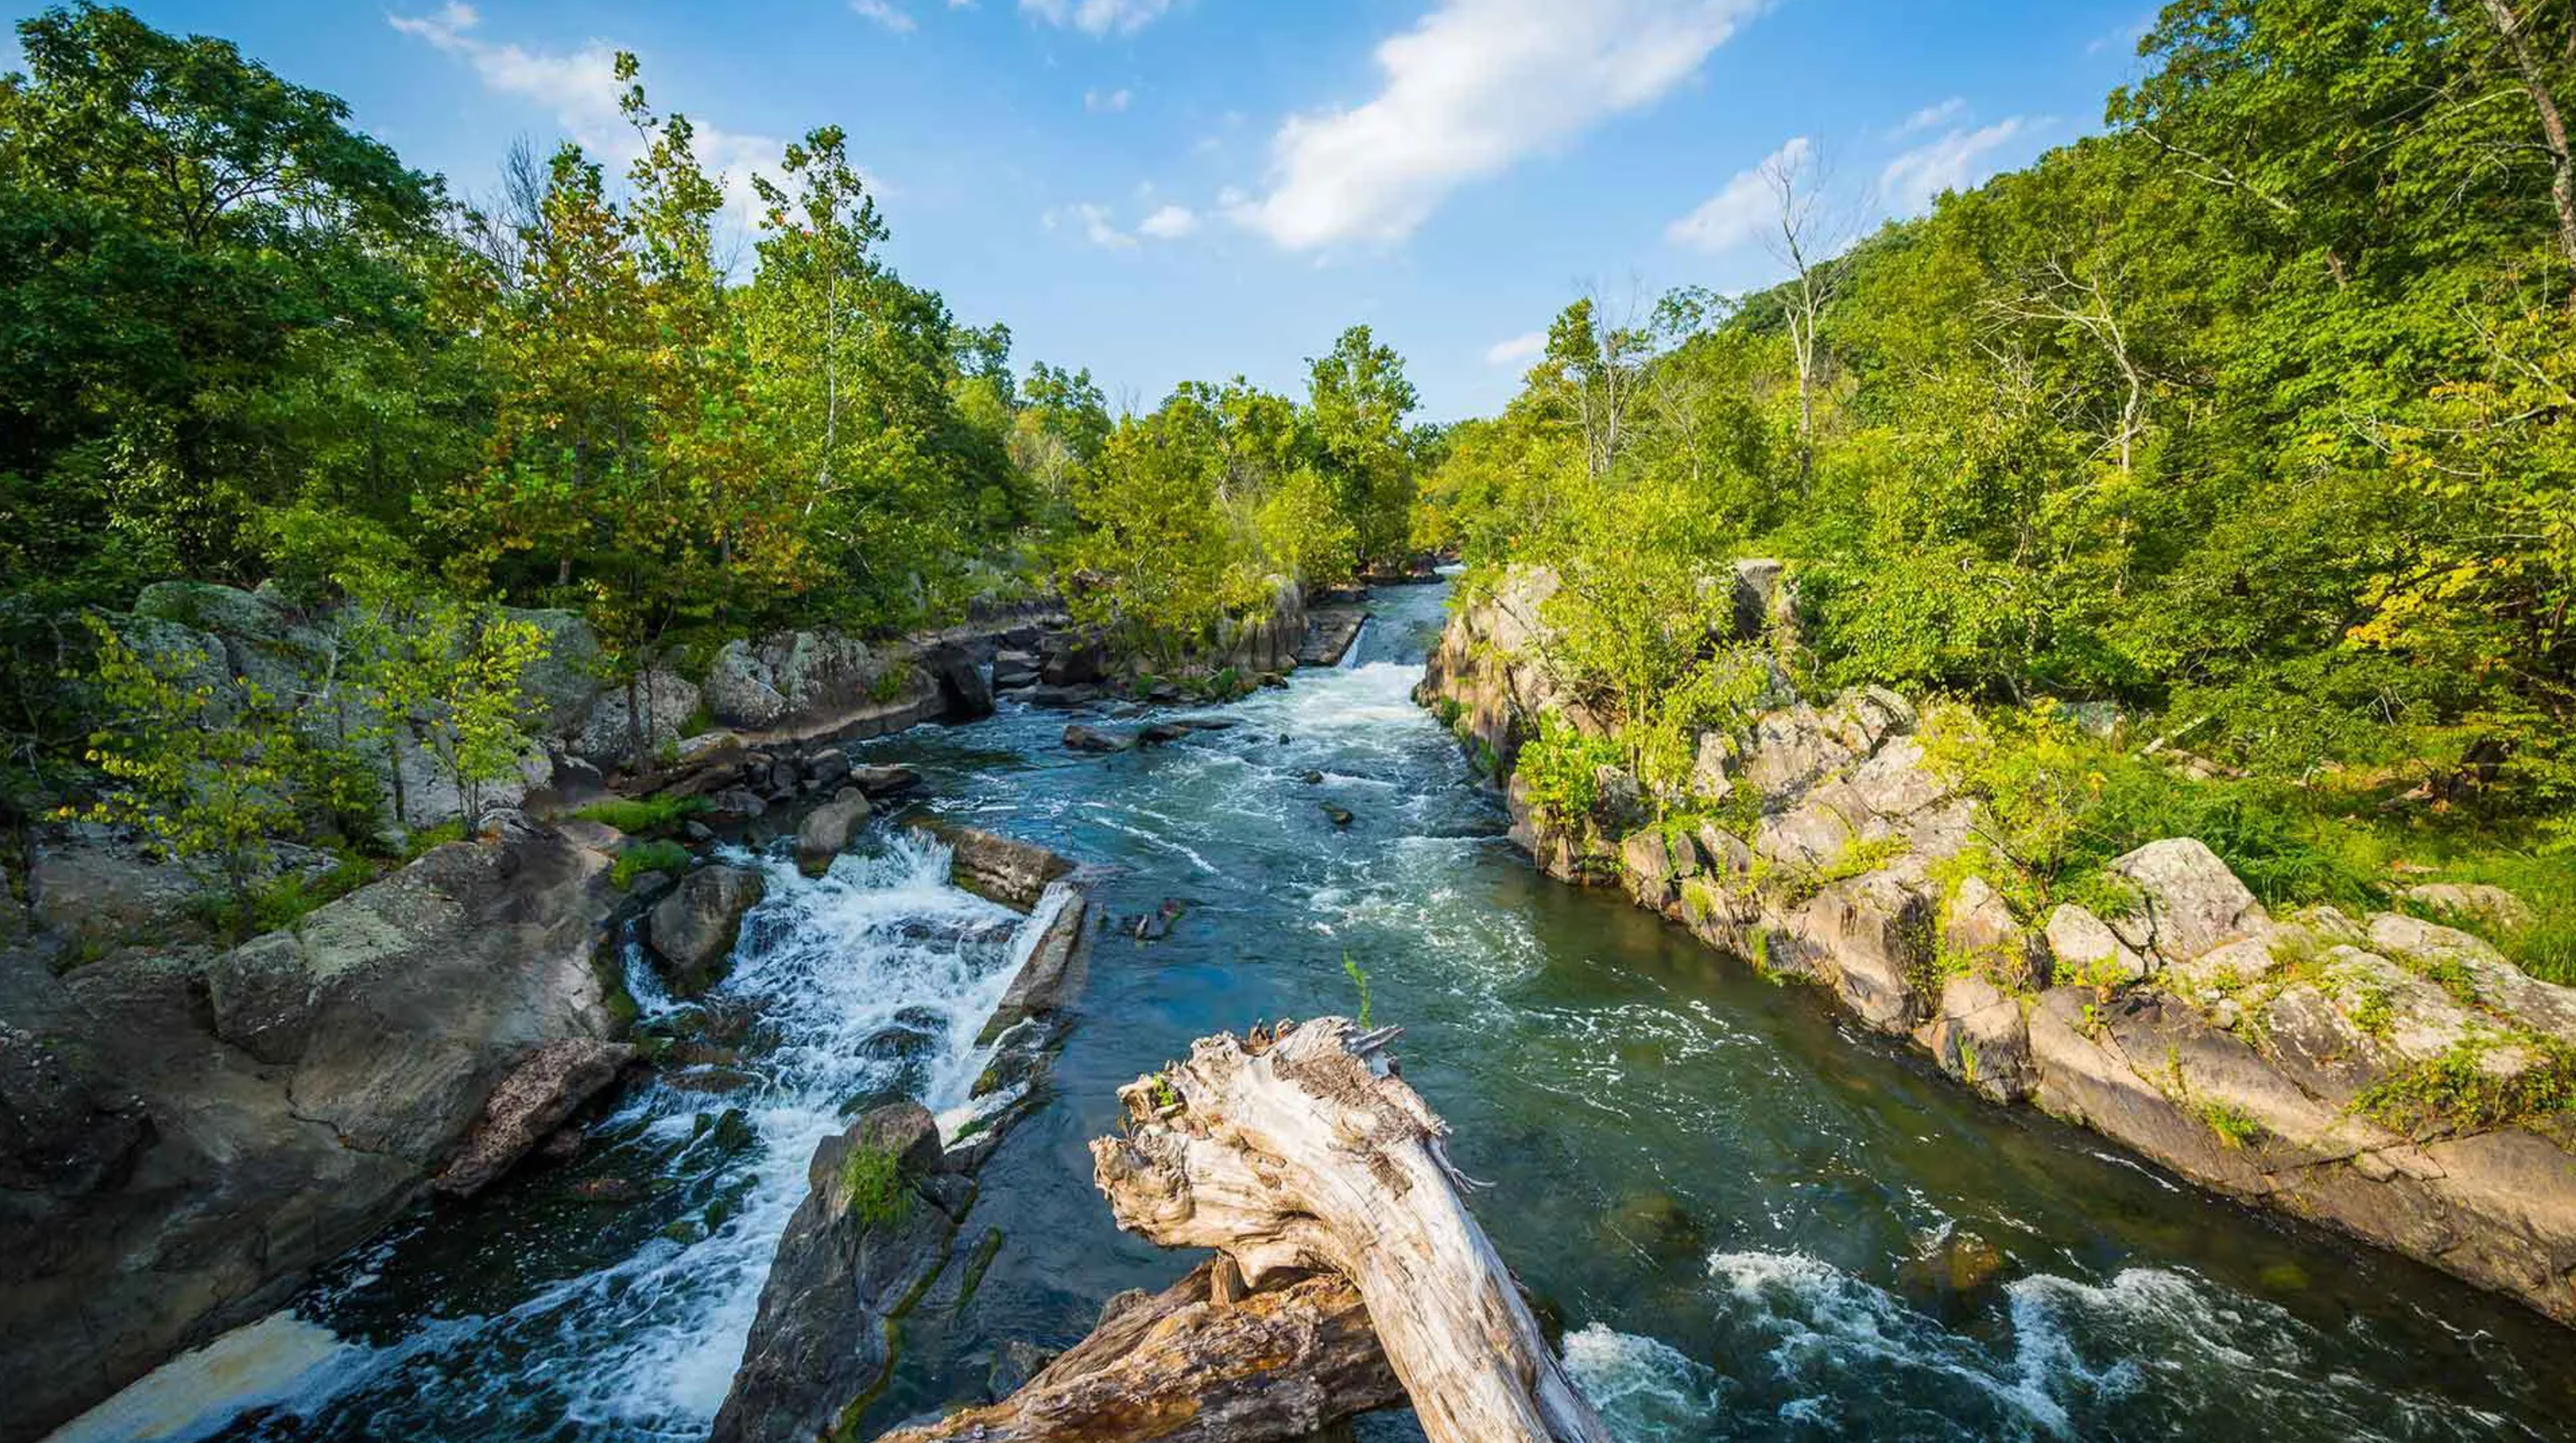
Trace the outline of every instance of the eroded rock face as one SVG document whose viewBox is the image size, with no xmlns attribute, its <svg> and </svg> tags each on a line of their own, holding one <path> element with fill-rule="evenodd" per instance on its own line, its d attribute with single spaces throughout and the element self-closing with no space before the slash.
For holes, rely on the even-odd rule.
<svg viewBox="0 0 2576 1443">
<path fill-rule="evenodd" d="M 550 1042 L 605 1043 L 612 1028 L 594 959 L 615 896 L 604 856 L 549 834 L 503 843 L 450 845 L 307 916 L 298 932 L 262 938 L 228 953 L 127 949 L 55 978 L 18 948 L 0 954 L 0 1080 L 18 1131 L 0 1125 L 0 1159 L 33 1184 L 0 1213 L 0 1438 L 37 1436 L 182 1349 L 278 1306 L 319 1266 L 364 1239 L 406 1208 L 476 1127 L 496 1086 Z M 481 1170 L 498 1169 L 515 1144 L 493 1130 Z"/>
<path fill-rule="evenodd" d="M 759 871 L 717 863 L 691 871 L 670 894 L 655 905 L 649 915 L 648 940 L 675 995 L 694 996 L 720 980 L 738 940 L 743 916 L 765 897 L 765 883 Z"/>
<path fill-rule="evenodd" d="M 658 670 L 645 673 L 630 684 L 606 688 L 595 700 L 572 750 L 583 758 L 605 768 L 638 768 L 648 765 L 666 747 L 677 748 L 691 718 L 697 714 L 701 704 L 700 688 L 675 673 Z"/>
</svg>

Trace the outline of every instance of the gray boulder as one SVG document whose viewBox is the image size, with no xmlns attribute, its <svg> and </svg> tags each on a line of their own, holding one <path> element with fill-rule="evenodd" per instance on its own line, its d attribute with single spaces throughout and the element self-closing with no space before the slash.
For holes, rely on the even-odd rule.
<svg viewBox="0 0 2576 1443">
<path fill-rule="evenodd" d="M 701 694 L 709 714 L 724 726 L 750 731 L 763 731 L 777 724 L 787 716 L 790 704 L 773 683 L 771 668 L 756 656 L 749 641 L 738 639 L 728 642 L 716 655 Z"/>
<path fill-rule="evenodd" d="M 2142 895 L 2142 910 L 2112 923 L 2113 929 L 2132 948 L 2170 963 L 2190 960 L 2224 943 L 2268 929 L 2271 921 L 2259 901 L 2207 846 L 2193 838 L 2171 838 L 2150 843 L 2113 861 L 2109 869 L 2133 883 Z"/>
<path fill-rule="evenodd" d="M 2060 904 L 2051 914 L 2044 930 L 2058 980 L 2098 987 L 2120 986 L 2143 979 L 2149 970 L 2144 959 L 2093 912 L 2071 904 Z"/>
<path fill-rule="evenodd" d="M 698 995 L 721 978 L 739 938 L 743 916 L 765 897 L 765 883 L 759 871 L 720 863 L 692 870 L 648 915 L 649 943 L 675 996 Z"/>
<path fill-rule="evenodd" d="M 812 876 L 828 870 L 831 860 L 844 850 L 871 812 L 867 795 L 856 787 L 842 787 L 831 800 L 815 808 L 800 825 L 795 849 L 800 868 Z"/>
<path fill-rule="evenodd" d="M 689 721 L 698 714 L 702 696 L 698 687 L 673 672 L 653 669 L 627 683 L 611 686 L 598 693 L 573 749 L 581 757 L 608 768 L 649 766 L 665 745 L 676 748 Z"/>
<path fill-rule="evenodd" d="M 933 648 L 923 654 L 921 664 L 936 684 L 946 721 L 970 721 L 994 714 L 994 684 L 968 648 L 951 643 Z"/>
</svg>

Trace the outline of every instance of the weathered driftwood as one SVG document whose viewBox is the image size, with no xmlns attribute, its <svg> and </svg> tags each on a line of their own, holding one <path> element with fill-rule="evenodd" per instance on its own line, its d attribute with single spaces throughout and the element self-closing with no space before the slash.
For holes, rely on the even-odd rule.
<svg viewBox="0 0 2576 1443">
<path fill-rule="evenodd" d="M 1446 1125 L 1401 1078 L 1385 1049 L 1398 1030 L 1363 1031 L 1343 1018 L 1199 1039 L 1187 1061 L 1122 1089 L 1130 1135 L 1094 1141 L 1095 1177 L 1120 1225 L 1165 1246 L 1217 1248 L 1255 1289 L 1286 1273 L 1331 1271 L 1355 1284 L 1380 1345 L 1432 1443 L 1610 1443 L 1599 1416 L 1564 1372 L 1506 1268 L 1462 1200 L 1466 1182 L 1444 1156 Z"/>
<path fill-rule="evenodd" d="M 1007 1443 L 1278 1443 L 1304 1439 L 1348 1416 L 1402 1402 L 1404 1396 L 1374 1337 L 1357 1290 L 1337 1275 L 1314 1274 L 1227 1302 L 1212 1295 L 1216 1263 L 1202 1265 L 1163 1293 L 1112 1304 L 1093 1333 L 1000 1403 L 951 1415 L 936 1424 L 885 1434 L 878 1443 L 938 1443 L 943 1440 Z"/>
</svg>

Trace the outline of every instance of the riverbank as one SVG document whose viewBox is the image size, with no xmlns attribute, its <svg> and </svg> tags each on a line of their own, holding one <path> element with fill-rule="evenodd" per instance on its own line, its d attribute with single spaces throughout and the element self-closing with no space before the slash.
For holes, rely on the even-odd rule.
<svg viewBox="0 0 2576 1443">
<path fill-rule="evenodd" d="M 570 1163 L 516 1171 L 462 1207 L 421 1207 L 317 1277 L 164 1435 L 175 1443 L 375 1443 L 399 1436 L 594 1443 L 705 1439 L 735 1375 L 817 1145 L 849 1129 L 844 1103 L 893 1089 L 923 1101 L 971 1091 L 977 1026 L 1001 991 L 1002 913 L 902 842 L 912 814 L 1004 833 L 1094 865 L 1096 933 L 1077 1008 L 1034 1105 L 986 1159 L 950 1260 L 903 1316 L 896 1359 L 855 1437 L 999 1396 L 1033 1359 L 1083 1338 L 1113 1296 L 1170 1283 L 1177 1259 L 1117 1229 L 1092 1182 L 1089 1141 L 1116 1127 L 1117 1091 L 1214 1030 L 1357 1011 L 1404 1026 L 1404 1076 L 1450 1122 L 1480 1223 L 1564 1335 L 1570 1370 L 1629 1443 L 1812 1439 L 1820 1432 L 1949 1440 L 2188 1437 L 2232 1443 L 2555 1438 L 2576 1388 L 2558 1327 L 2426 1268 L 2199 1194 L 2036 1110 L 1991 1108 L 1914 1054 L 1879 1044 L 1807 989 L 1776 987 L 1618 896 L 1549 881 L 1507 840 L 1508 812 L 1447 731 L 1408 699 L 1445 620 L 1439 587 L 1383 591 L 1346 664 L 1199 714 L 1237 724 L 1108 755 L 1066 750 L 1066 722 L 1130 728 L 1148 713 L 1105 697 L 1068 713 L 1004 697 L 995 717 L 847 745 L 844 761 L 916 774 L 822 878 L 798 870 L 788 835 L 723 858 L 766 879 L 722 976 L 693 1003 L 667 996 L 635 937 L 618 944 L 647 1035 L 674 1039 L 652 1079 L 622 1092 Z M 1400 1411 L 1360 1420 L 1363 1443 L 1418 1439 Z"/>
<path fill-rule="evenodd" d="M 1782 688 L 1739 735 L 1704 735 L 1691 787 L 1713 807 L 1701 815 L 1659 819 L 1608 749 L 1567 745 L 1583 774 L 1545 798 L 1521 761 L 1548 717 L 1573 736 L 1590 727 L 1548 660 L 1547 573 L 1516 571 L 1449 621 L 1420 689 L 1505 788 L 1516 843 L 1558 880 L 1610 888 L 1771 977 L 1816 983 L 1864 1026 L 1924 1050 L 1944 1072 L 1996 1103 L 2030 1102 L 2219 1192 L 2326 1224 L 2512 1296 L 2563 1322 L 2576 1321 L 2576 1133 L 2563 1110 L 2576 1091 L 2576 991 L 2530 979 L 2478 936 L 2413 916 L 2315 906 L 2275 918 L 2210 849 L 2190 837 L 2156 840 L 2110 863 L 2124 905 L 2104 916 L 2069 902 L 2023 916 L 1965 860 L 1992 824 L 1927 754 L 1913 705 L 1878 688 L 1809 704 Z M 1743 640 L 1761 637 L 1777 569 L 1739 574 Z"/>
</svg>

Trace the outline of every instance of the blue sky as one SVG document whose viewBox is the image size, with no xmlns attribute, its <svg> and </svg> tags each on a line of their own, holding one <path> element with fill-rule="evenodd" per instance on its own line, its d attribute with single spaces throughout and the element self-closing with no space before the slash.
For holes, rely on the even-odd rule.
<svg viewBox="0 0 2576 1443">
<path fill-rule="evenodd" d="M 467 195 L 486 190 L 511 139 L 573 137 L 617 155 L 610 51 L 635 50 L 656 106 L 697 120 L 713 161 L 739 175 L 815 124 L 841 124 L 893 230 L 886 255 L 913 281 L 941 290 L 962 320 L 1010 324 L 1018 359 L 1089 365 L 1113 398 L 1151 406 L 1178 380 L 1237 374 L 1287 390 L 1344 325 L 1362 320 L 1402 351 L 1432 419 L 1490 412 L 1509 397 L 1549 316 L 1588 287 L 1615 307 L 1683 283 L 1738 290 L 1779 273 L 1761 238 L 1771 209 L 1752 172 L 1777 154 L 1823 169 L 1833 209 L 1869 216 L 1922 210 L 1943 185 L 1971 183 L 2098 127 L 2105 93 L 2136 72 L 2133 49 L 2152 0 L 741 0 L 720 4 L 410 0 L 131 0 L 156 26 L 228 36 L 288 78 L 345 96 L 360 124 Z"/>
</svg>

